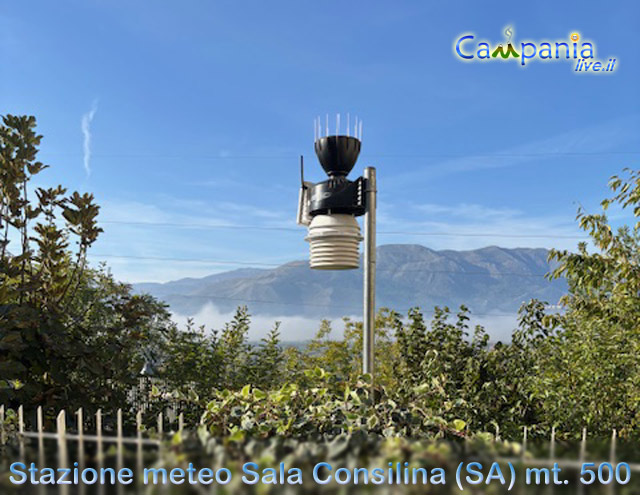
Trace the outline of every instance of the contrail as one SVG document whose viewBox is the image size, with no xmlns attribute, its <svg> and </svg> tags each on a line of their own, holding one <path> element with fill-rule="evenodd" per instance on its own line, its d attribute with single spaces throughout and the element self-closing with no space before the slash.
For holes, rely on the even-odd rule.
<svg viewBox="0 0 640 495">
<path fill-rule="evenodd" d="M 91 110 L 83 115 L 81 121 L 81 127 L 84 139 L 83 142 L 83 160 L 84 166 L 87 176 L 90 176 L 91 172 L 90 162 L 91 156 L 91 133 L 90 126 L 97 111 L 97 101 L 94 101 L 92 105 Z"/>
</svg>

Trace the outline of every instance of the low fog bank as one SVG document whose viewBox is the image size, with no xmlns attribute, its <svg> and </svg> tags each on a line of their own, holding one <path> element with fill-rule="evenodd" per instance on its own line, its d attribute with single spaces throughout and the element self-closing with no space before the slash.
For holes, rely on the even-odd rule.
<svg viewBox="0 0 640 495">
<path fill-rule="evenodd" d="M 317 331 L 320 325 L 321 319 L 295 316 L 251 315 L 251 323 L 248 337 L 250 341 L 258 341 L 266 336 L 273 327 L 276 321 L 280 321 L 280 337 L 282 341 L 300 342 L 311 339 Z M 517 314 L 507 315 L 501 313 L 493 315 L 489 314 L 479 316 L 471 316 L 469 324 L 471 334 L 476 325 L 482 325 L 489 335 L 492 342 L 501 341 L 510 341 L 512 332 L 517 327 Z M 172 319 L 183 329 L 188 319 L 192 318 L 196 326 L 204 325 L 207 330 L 221 329 L 233 319 L 234 312 L 223 312 L 209 302 L 195 314 L 190 316 L 172 312 Z M 343 337 L 344 324 L 341 318 L 329 319 L 333 330 L 330 337 L 337 339 Z M 360 321 L 362 316 L 350 315 L 350 319 Z M 426 320 L 430 320 L 430 315 L 425 315 Z"/>
</svg>

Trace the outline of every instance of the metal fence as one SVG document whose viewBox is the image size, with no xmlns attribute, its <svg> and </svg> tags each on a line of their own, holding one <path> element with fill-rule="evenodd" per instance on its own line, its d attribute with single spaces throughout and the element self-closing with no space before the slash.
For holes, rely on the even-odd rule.
<svg viewBox="0 0 640 495">
<path fill-rule="evenodd" d="M 23 407 L 17 409 L 17 430 L 19 455 L 22 460 L 25 456 L 25 443 L 32 441 L 37 442 L 37 459 L 40 466 L 45 466 L 45 440 L 55 441 L 58 467 L 69 467 L 69 447 L 74 445 L 77 452 L 78 469 L 84 470 L 86 446 L 93 445 L 97 470 L 104 468 L 105 452 L 109 446 L 115 446 L 115 451 L 111 450 L 117 470 L 125 467 L 124 450 L 135 451 L 135 469 L 141 474 L 144 468 L 144 449 L 150 447 L 160 453 L 166 440 L 176 433 L 182 434 L 185 430 L 184 413 L 174 414 L 159 413 L 155 418 L 155 424 L 149 429 L 143 423 L 143 414 L 140 410 L 135 417 L 135 436 L 126 436 L 124 432 L 123 411 L 117 410 L 115 416 L 110 423 L 111 431 L 105 429 L 105 418 L 99 409 L 90 421 L 95 425 L 94 432 L 85 431 L 85 425 L 89 424 L 82 408 L 74 412 L 75 421 L 71 421 L 65 410 L 60 410 L 55 419 L 55 431 L 45 431 L 42 407 L 38 407 L 35 416 L 35 430 L 28 430 Z M 496 461 L 516 464 L 522 468 L 531 467 L 551 467 L 557 463 L 558 467 L 575 472 L 576 478 L 580 476 L 580 469 L 585 462 L 608 463 L 615 466 L 618 461 L 618 436 L 616 430 L 612 431 L 608 445 L 609 454 L 607 459 L 594 459 L 588 455 L 588 433 L 586 427 L 582 431 L 578 451 L 573 459 L 557 456 L 556 428 L 552 429 L 550 435 L 544 442 L 549 453 L 548 457 L 533 457 L 528 449 L 530 442 L 529 429 L 524 427 L 521 438 L 515 439 L 522 445 L 520 456 L 498 457 Z M 4 406 L 0 406 L 0 442 L 3 446 L 7 441 L 8 433 L 5 425 L 6 411 Z M 640 473 L 640 463 L 626 462 L 631 473 Z M 605 493 L 616 494 L 617 486 L 613 483 L 605 487 Z M 585 493 L 585 486 L 581 483 L 575 483 L 576 493 L 581 494 Z M 500 443 L 500 432 L 497 427 L 493 439 Z M 554 486 L 549 484 L 547 493 L 553 493 Z M 81 483 L 78 487 L 79 493 L 85 493 Z M 61 485 L 61 493 L 68 493 Z M 119 493 L 123 493 L 122 486 L 118 486 Z"/>
<path fill-rule="evenodd" d="M 556 454 L 557 443 L 556 434 L 556 428 L 552 427 L 548 443 L 549 458 L 543 458 L 529 457 L 527 449 L 529 441 L 528 435 L 529 429 L 524 426 L 521 440 L 522 452 L 520 457 L 500 457 L 500 461 L 517 463 L 524 467 L 552 467 L 556 465 L 563 470 L 568 469 L 575 472 L 576 479 L 574 484 L 577 494 L 581 495 L 585 493 L 585 484 L 579 481 L 582 466 L 587 462 L 591 462 L 597 465 L 605 463 L 615 466 L 618 461 L 617 449 L 618 445 L 618 435 L 616 429 L 612 430 L 610 438 L 608 459 L 596 459 L 588 457 L 588 432 L 586 428 L 582 429 L 577 459 L 560 458 Z M 640 473 L 640 463 L 626 463 L 630 473 Z M 617 489 L 616 482 L 604 486 L 605 494 L 615 494 Z M 552 494 L 554 490 L 554 484 L 548 484 L 548 493 Z M 499 428 L 496 428 L 495 440 L 500 441 Z"/>
</svg>

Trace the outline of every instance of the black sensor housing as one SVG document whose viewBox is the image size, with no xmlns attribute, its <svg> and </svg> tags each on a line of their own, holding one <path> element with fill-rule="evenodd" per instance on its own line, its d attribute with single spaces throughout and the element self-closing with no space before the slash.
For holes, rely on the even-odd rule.
<svg viewBox="0 0 640 495">
<path fill-rule="evenodd" d="M 353 168 L 359 155 L 361 147 L 361 142 L 357 138 L 343 135 L 336 135 L 318 138 L 315 142 L 314 146 L 316 154 L 324 170 L 331 178 L 338 177 L 346 177 Z"/>
<path fill-rule="evenodd" d="M 315 184 L 311 188 L 309 211 L 310 216 L 335 213 L 351 214 L 355 216 L 363 216 L 366 210 L 365 199 L 365 180 L 361 177 L 352 182 L 346 178 L 355 165 L 361 149 L 361 141 L 355 137 L 339 135 L 321 137 L 316 140 L 314 146 L 316 154 L 323 168 L 329 177 L 329 180 Z"/>
</svg>

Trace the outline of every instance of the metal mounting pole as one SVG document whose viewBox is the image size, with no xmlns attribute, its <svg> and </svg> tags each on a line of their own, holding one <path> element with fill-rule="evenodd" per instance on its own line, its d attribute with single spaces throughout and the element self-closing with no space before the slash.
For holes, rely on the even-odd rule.
<svg viewBox="0 0 640 495">
<path fill-rule="evenodd" d="M 376 177 L 376 168 L 368 167 L 364 170 L 366 202 L 366 211 L 364 217 L 364 304 L 363 345 L 363 373 L 374 374 L 375 318 L 375 290 L 376 268 L 376 196 L 377 192 Z"/>
</svg>

